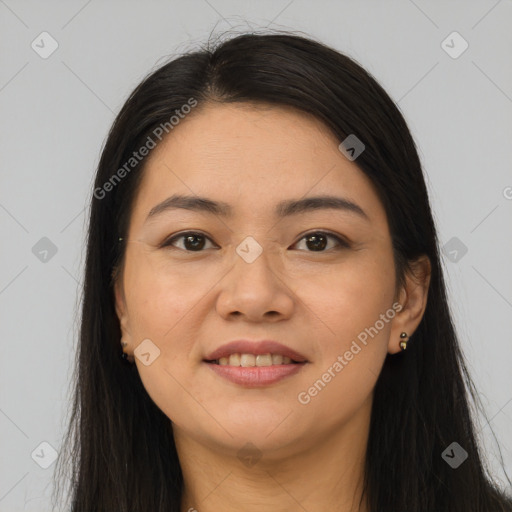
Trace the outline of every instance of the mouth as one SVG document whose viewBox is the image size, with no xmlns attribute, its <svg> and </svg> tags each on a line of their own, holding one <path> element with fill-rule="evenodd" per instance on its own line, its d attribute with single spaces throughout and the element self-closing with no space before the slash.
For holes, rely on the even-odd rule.
<svg viewBox="0 0 512 512">
<path fill-rule="evenodd" d="M 289 378 L 302 372 L 303 368 L 307 365 L 307 361 L 292 360 L 290 357 L 272 353 L 260 354 L 235 353 L 218 359 L 209 359 L 203 360 L 207 365 L 216 375 L 241 387 L 246 388 L 259 388 L 272 385 Z"/>
<path fill-rule="evenodd" d="M 219 347 L 212 352 L 205 355 L 203 361 L 213 365 L 223 366 L 246 367 L 264 367 L 286 365 L 299 365 L 308 362 L 304 356 L 292 348 L 273 340 L 252 341 L 243 339 L 229 342 Z"/>
<path fill-rule="evenodd" d="M 289 378 L 300 373 L 309 361 L 301 354 L 290 347 L 273 340 L 254 341 L 250 340 L 235 340 L 222 345 L 207 355 L 202 361 L 218 376 L 237 385 L 248 388 L 268 386 Z"/>
<path fill-rule="evenodd" d="M 305 364 L 308 361 L 302 360 L 295 360 L 287 356 L 284 356 L 280 354 L 274 354 L 270 353 L 262 354 L 236 353 L 218 359 L 204 360 L 207 363 L 223 366 L 242 367 L 246 368 L 253 367 L 264 367 L 288 365 L 292 364 L 297 365 Z"/>
</svg>

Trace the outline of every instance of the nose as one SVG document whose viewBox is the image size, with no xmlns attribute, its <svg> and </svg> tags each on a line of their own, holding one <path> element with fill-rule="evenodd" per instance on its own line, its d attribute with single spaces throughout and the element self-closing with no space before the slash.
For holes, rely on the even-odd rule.
<svg viewBox="0 0 512 512">
<path fill-rule="evenodd" d="M 228 320 L 235 317 L 241 317 L 251 322 L 271 321 L 275 322 L 290 318 L 293 312 L 296 301 L 295 295 L 286 281 L 286 277 L 279 271 L 279 264 L 272 265 L 267 254 L 264 250 L 255 260 L 249 263 L 237 255 L 234 261 L 234 265 L 221 282 L 222 287 L 217 299 L 216 309 L 221 316 Z M 277 261 L 275 257 L 272 261 Z"/>
</svg>

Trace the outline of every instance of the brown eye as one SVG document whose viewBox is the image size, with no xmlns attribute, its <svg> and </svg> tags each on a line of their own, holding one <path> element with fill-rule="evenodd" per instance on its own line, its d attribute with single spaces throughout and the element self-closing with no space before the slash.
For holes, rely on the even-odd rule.
<svg viewBox="0 0 512 512">
<path fill-rule="evenodd" d="M 203 249 L 215 247 L 212 243 L 212 247 L 205 247 L 209 241 L 211 244 L 211 239 L 202 233 L 196 232 L 185 232 L 173 236 L 166 240 L 161 246 L 171 249 L 176 248 L 189 252 L 202 252 Z M 305 240 L 305 242 L 308 252 L 326 252 L 332 249 L 341 248 L 348 248 L 349 244 L 341 238 L 333 234 L 322 231 L 318 231 L 309 233 L 302 237 L 300 241 Z M 335 241 L 334 248 L 332 244 L 329 248 L 329 240 Z M 177 241 L 182 242 L 181 245 L 177 245 Z"/>
<path fill-rule="evenodd" d="M 174 236 L 168 239 L 163 243 L 161 247 L 175 247 L 184 250 L 188 252 L 201 252 L 205 247 L 206 243 L 205 241 L 207 240 L 211 241 L 207 236 L 201 233 L 195 232 L 186 232 Z M 175 242 L 179 240 L 183 240 L 183 244 L 181 247 L 175 245 Z"/>
<path fill-rule="evenodd" d="M 345 248 L 349 247 L 349 244 L 339 237 L 333 234 L 327 232 L 321 231 L 318 231 L 309 233 L 302 237 L 300 241 L 305 240 L 306 247 L 309 249 L 309 252 L 326 252 L 333 248 L 332 246 L 327 248 L 328 244 L 328 239 L 334 240 L 336 243 L 335 248 L 345 247 Z"/>
</svg>

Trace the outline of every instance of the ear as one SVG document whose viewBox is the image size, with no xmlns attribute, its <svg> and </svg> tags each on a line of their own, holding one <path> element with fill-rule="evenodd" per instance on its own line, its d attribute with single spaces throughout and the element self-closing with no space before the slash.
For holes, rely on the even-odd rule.
<svg viewBox="0 0 512 512">
<path fill-rule="evenodd" d="M 431 276 L 431 266 L 430 259 L 425 255 L 422 256 L 410 263 L 412 270 L 406 273 L 406 281 L 399 294 L 399 302 L 402 308 L 395 316 L 392 321 L 392 325 L 388 347 L 388 353 L 393 354 L 402 351 L 399 344 L 401 340 L 400 335 L 403 331 L 407 333 L 409 339 L 416 330 L 422 319 L 426 308 L 429 287 Z"/>
<path fill-rule="evenodd" d="M 116 276 L 113 286 L 115 302 L 115 309 L 120 323 L 122 340 L 126 345 L 123 346 L 123 350 L 128 354 L 133 354 L 133 345 L 129 327 L 129 320 L 126 303 L 122 278 L 122 274 Z"/>
</svg>

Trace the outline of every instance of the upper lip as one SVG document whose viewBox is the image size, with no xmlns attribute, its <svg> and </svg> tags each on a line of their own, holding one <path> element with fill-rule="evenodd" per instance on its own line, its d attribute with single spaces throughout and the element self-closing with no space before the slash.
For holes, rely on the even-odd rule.
<svg viewBox="0 0 512 512">
<path fill-rule="evenodd" d="M 222 345 L 209 354 L 205 359 L 207 361 L 217 360 L 223 357 L 228 357 L 232 354 L 239 353 L 253 354 L 257 355 L 266 354 L 277 354 L 288 357 L 292 360 L 298 362 L 307 362 L 307 359 L 303 355 L 288 347 L 276 341 L 272 340 L 253 341 L 241 339 L 242 340 L 235 340 Z"/>
</svg>

